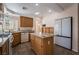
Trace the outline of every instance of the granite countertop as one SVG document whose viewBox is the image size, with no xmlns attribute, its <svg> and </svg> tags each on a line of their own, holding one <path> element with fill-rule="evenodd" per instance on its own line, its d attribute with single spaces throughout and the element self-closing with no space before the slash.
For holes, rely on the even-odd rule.
<svg viewBox="0 0 79 59">
<path fill-rule="evenodd" d="M 24 33 L 33 33 L 35 31 L 31 30 L 22 30 L 19 32 Z"/>
<path fill-rule="evenodd" d="M 12 36 L 11 34 L 7 36 L 2 38 L 1 36 L 0 39 L 0 47 L 2 47 L 2 46 L 6 41 L 7 40 Z"/>
<path fill-rule="evenodd" d="M 27 33 L 33 33 L 35 31 L 31 30 L 21 30 L 17 31 L 12 31 L 12 33 L 16 32 Z"/>
<path fill-rule="evenodd" d="M 35 35 L 41 38 L 51 37 L 55 36 L 53 34 L 45 33 L 32 33 L 30 34 Z"/>
</svg>

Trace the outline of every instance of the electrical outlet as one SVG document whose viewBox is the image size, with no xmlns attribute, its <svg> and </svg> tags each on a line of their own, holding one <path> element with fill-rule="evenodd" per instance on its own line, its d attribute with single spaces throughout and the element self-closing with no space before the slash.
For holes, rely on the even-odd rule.
<svg viewBox="0 0 79 59">
<path fill-rule="evenodd" d="M 48 41 L 48 45 L 50 45 L 50 41 Z"/>
</svg>

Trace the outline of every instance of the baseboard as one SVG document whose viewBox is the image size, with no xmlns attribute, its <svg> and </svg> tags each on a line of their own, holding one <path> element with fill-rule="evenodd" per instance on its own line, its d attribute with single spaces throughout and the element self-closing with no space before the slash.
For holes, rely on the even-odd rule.
<svg viewBox="0 0 79 59">
<path fill-rule="evenodd" d="M 77 50 L 73 49 L 72 50 L 72 51 L 77 52 L 79 52 Z"/>
</svg>

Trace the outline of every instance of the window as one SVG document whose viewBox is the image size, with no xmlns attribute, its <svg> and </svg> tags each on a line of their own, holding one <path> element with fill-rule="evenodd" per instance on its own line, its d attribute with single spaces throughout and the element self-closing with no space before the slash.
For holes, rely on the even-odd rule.
<svg viewBox="0 0 79 59">
<path fill-rule="evenodd" d="M 2 15 L 5 17 L 1 18 L 1 16 L 0 19 L 3 19 L 1 20 L 0 21 L 1 22 L 3 23 L 1 24 L 0 25 L 0 33 L 2 31 L 2 27 L 4 31 L 14 30 L 18 30 L 19 25 L 18 24 L 19 17 L 7 15 Z"/>
</svg>

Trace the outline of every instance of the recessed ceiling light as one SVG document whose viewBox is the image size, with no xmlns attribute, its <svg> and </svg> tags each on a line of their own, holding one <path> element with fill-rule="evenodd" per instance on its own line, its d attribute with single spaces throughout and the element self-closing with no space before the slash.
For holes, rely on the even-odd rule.
<svg viewBox="0 0 79 59">
<path fill-rule="evenodd" d="M 22 9 L 24 10 L 28 9 L 27 8 L 23 6 Z"/>
<path fill-rule="evenodd" d="M 35 15 L 39 15 L 41 13 L 39 12 L 35 12 Z"/>
<path fill-rule="evenodd" d="M 38 6 L 40 4 L 36 3 L 35 6 Z"/>
<path fill-rule="evenodd" d="M 49 13 L 53 11 L 51 10 L 50 8 L 48 11 Z"/>
</svg>

